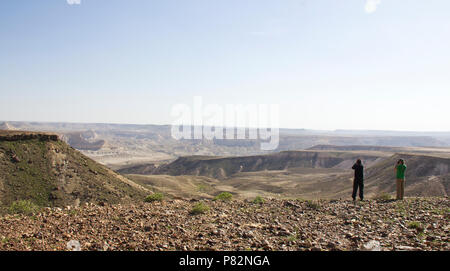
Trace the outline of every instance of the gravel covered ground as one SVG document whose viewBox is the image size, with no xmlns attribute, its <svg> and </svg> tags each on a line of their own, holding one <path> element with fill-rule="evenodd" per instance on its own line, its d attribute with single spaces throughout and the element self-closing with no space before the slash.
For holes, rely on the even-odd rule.
<svg viewBox="0 0 450 271">
<path fill-rule="evenodd" d="M 206 213 L 194 215 L 190 213 L 197 201 L 176 200 L 130 205 L 85 205 L 79 208 L 53 209 L 48 208 L 32 216 L 18 215 L 5 215 L 0 218 L 0 250 L 68 250 L 67 243 L 72 240 L 79 241 L 82 250 L 331 250 L 360 250 L 370 241 L 379 241 L 383 250 L 450 250 L 449 240 L 450 234 L 449 222 L 450 212 L 450 203 L 448 198 L 430 198 L 428 199 L 407 199 L 403 201 L 380 201 L 370 200 L 354 204 L 350 201 L 341 200 L 331 201 L 267 200 L 262 204 L 239 200 L 231 201 L 203 201 L 210 208 Z"/>
</svg>

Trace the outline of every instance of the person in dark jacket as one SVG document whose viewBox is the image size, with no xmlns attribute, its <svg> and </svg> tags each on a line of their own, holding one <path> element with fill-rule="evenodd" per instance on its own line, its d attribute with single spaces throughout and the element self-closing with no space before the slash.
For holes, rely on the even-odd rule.
<svg viewBox="0 0 450 271">
<path fill-rule="evenodd" d="M 361 201 L 364 199 L 363 193 L 364 191 L 364 167 L 362 163 L 361 159 L 358 159 L 351 169 L 353 169 L 355 173 L 353 186 L 353 190 L 352 197 L 354 202 L 356 199 L 357 191 L 359 187 L 359 197 Z"/>
</svg>

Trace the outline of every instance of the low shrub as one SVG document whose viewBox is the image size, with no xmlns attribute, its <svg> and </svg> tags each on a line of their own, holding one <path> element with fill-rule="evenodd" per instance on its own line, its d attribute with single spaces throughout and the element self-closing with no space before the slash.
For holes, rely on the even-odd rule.
<svg viewBox="0 0 450 271">
<path fill-rule="evenodd" d="M 195 204 L 190 212 L 190 214 L 194 215 L 203 214 L 209 211 L 209 206 L 202 202 L 198 202 L 200 203 Z"/>
<path fill-rule="evenodd" d="M 392 200 L 392 196 L 388 193 L 383 193 L 381 194 L 376 196 L 375 199 L 375 200 L 384 201 L 388 201 Z"/>
<path fill-rule="evenodd" d="M 407 225 L 408 228 L 417 230 L 417 232 L 422 232 L 424 231 L 424 227 L 420 222 L 414 221 L 413 222 L 409 222 Z"/>
<path fill-rule="evenodd" d="M 306 206 L 312 209 L 316 210 L 320 209 L 320 204 L 317 202 L 311 200 L 307 200 L 306 202 Z"/>
<path fill-rule="evenodd" d="M 12 203 L 9 208 L 9 212 L 13 214 L 20 214 L 31 215 L 39 211 L 40 207 L 28 200 L 20 200 Z"/>
<path fill-rule="evenodd" d="M 221 201 L 230 201 L 232 199 L 233 195 L 231 193 L 227 192 L 223 192 L 219 194 L 212 200 L 217 201 L 217 200 Z"/>
<path fill-rule="evenodd" d="M 165 196 L 161 193 L 154 193 L 152 194 L 147 196 L 144 200 L 146 202 L 162 201 L 164 197 Z"/>
<path fill-rule="evenodd" d="M 257 196 L 253 201 L 254 204 L 264 204 L 265 202 L 265 201 L 261 196 Z"/>
</svg>

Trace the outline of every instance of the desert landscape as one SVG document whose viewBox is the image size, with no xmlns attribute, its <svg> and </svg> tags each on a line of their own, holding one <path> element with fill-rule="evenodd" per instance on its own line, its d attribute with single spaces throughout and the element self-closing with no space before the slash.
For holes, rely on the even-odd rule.
<svg viewBox="0 0 450 271">
<path fill-rule="evenodd" d="M 41 131 L 58 134 L 62 140 L 88 157 L 150 190 L 165 193 L 171 197 L 212 198 L 220 192 L 229 192 L 240 198 L 249 198 L 261 195 L 277 198 L 331 199 L 348 198 L 351 194 L 353 178 L 351 167 L 357 159 L 362 159 L 366 168 L 365 192 L 370 198 L 395 191 L 394 165 L 398 159 L 404 158 L 410 166 L 406 191 L 408 196 L 432 196 L 447 197 L 449 192 L 450 147 L 446 133 L 413 134 L 368 132 L 364 135 L 354 132 L 332 131 L 319 133 L 315 131 L 282 129 L 279 148 L 273 151 L 260 151 L 259 142 L 250 140 L 223 140 L 219 143 L 206 140 L 176 140 L 172 138 L 168 126 L 54 123 L 4 122 L 3 126 L 8 126 L 11 131 L 18 130 Z"/>
<path fill-rule="evenodd" d="M 364 250 L 374 242 L 379 250 L 448 250 L 449 227 L 448 220 L 450 203 L 448 199 L 450 176 L 450 152 L 446 146 L 406 146 L 398 147 L 367 145 L 318 145 L 301 150 L 239 156 L 209 156 L 205 155 L 181 156 L 175 159 L 166 157 L 149 161 L 131 160 L 125 163 L 120 162 L 108 168 L 98 156 L 114 142 L 108 137 L 103 138 L 94 129 L 87 132 L 64 131 L 24 132 L 14 129 L 9 128 L 0 132 L 0 154 L 1 250 L 67 250 L 66 243 L 73 239 L 79 241 L 84 250 Z M 354 203 L 350 199 L 353 180 L 351 167 L 356 159 L 362 159 L 366 167 L 365 195 L 367 201 Z M 394 201 L 395 187 L 393 166 L 399 158 L 406 159 L 409 168 L 405 193 L 408 200 L 400 202 Z M 122 145 L 116 151 L 115 157 L 125 157 L 136 150 L 130 145 Z M 100 142 L 104 142 L 98 150 L 85 150 Z M 228 152 L 239 152 L 242 147 L 228 147 Z M 80 147 L 80 140 L 68 140 L 75 133 L 84 145 Z M 218 152 L 212 145 L 201 146 Z M 160 149 L 171 149 L 171 146 L 160 145 Z M 134 138 L 142 136 L 136 131 Z"/>
<path fill-rule="evenodd" d="M 61 267 L 72 266 L 70 258 L 84 269 L 94 262 L 102 269 L 119 262 L 127 268 L 162 268 L 173 270 L 286 270 L 308 266 L 307 260 L 320 270 L 326 262 L 338 270 L 336 263 L 342 258 L 346 269 L 356 257 L 348 258 L 334 251 L 387 251 L 390 256 L 396 251 L 450 252 L 450 106 L 450 21 L 448 0 L 360 0 L 356 1 L 312 0 L 195 0 L 113 1 L 83 0 L 27 1 L 1 0 L 0 9 L 0 257 L 27 254 L 18 252 L 63 252 Z M 400 269 L 416 267 L 416 262 L 441 263 L 414 255 L 412 259 L 400 258 L 385 261 L 377 256 L 362 261 L 379 270 L 398 263 Z M 71 255 L 93 255 L 100 251 L 119 251 L 135 258 L 127 261 L 114 252 L 107 260 L 103 252 L 93 261 L 84 261 Z M 12 266 L 22 263 L 54 268 L 54 259 L 42 262 L 12 258 Z"/>
</svg>

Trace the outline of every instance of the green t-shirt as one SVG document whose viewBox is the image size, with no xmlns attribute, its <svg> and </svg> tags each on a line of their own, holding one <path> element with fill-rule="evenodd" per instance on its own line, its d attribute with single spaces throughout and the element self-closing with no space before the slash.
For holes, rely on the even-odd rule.
<svg viewBox="0 0 450 271">
<path fill-rule="evenodd" d="M 407 167 L 406 166 L 406 165 L 401 164 L 397 166 L 397 179 L 405 179 L 405 172 Z"/>
</svg>

